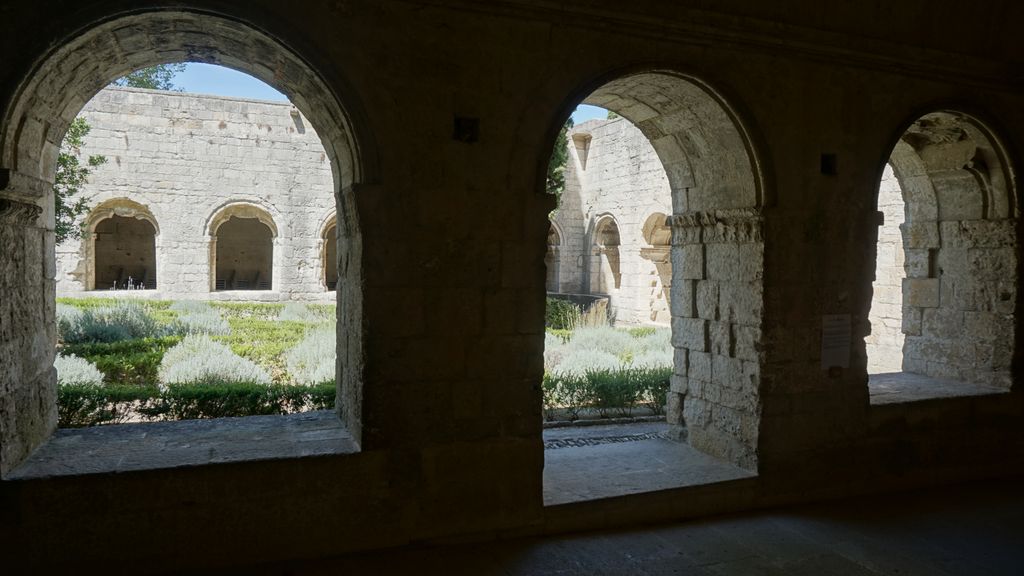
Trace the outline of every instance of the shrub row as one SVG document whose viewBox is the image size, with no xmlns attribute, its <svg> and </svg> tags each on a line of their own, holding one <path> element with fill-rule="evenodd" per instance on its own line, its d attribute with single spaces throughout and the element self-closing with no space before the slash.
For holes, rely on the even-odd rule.
<svg viewBox="0 0 1024 576">
<path fill-rule="evenodd" d="M 146 338 L 105 343 L 66 344 L 61 349 L 61 355 L 69 357 L 76 356 L 92 362 L 103 374 L 107 382 L 123 384 L 145 385 L 156 382 L 159 368 L 165 352 L 170 348 L 178 344 L 181 339 L 177 335 L 157 338 Z"/>
<path fill-rule="evenodd" d="M 566 300 L 551 298 L 547 298 L 545 312 L 545 327 L 558 330 L 570 330 L 576 327 L 579 322 L 582 312 L 579 306 L 570 301 Z"/>
<path fill-rule="evenodd" d="M 597 368 L 577 373 L 545 374 L 543 384 L 543 399 L 545 415 L 548 420 L 553 419 L 556 410 L 563 409 L 572 420 L 579 419 L 580 411 L 586 408 L 595 409 L 603 417 L 628 415 L 633 408 L 645 407 L 659 414 L 663 412 L 672 372 L 672 367 L 623 367 L 615 369 Z"/>
<path fill-rule="evenodd" d="M 288 385 L 251 383 L 187 384 L 172 384 L 162 389 L 156 386 L 94 385 L 64 384 L 58 387 L 58 414 L 60 427 L 78 427 L 122 423 L 129 420 L 156 421 L 280 414 L 333 408 L 336 391 L 334 381 L 310 385 Z"/>
</svg>

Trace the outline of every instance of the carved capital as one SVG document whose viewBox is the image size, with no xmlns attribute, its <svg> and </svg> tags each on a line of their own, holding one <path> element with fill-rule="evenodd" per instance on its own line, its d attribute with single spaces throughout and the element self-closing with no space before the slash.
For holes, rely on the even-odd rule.
<svg viewBox="0 0 1024 576">
<path fill-rule="evenodd" d="M 34 204 L 7 199 L 0 198 L 0 223 L 7 225 L 14 225 L 31 226 L 42 213 L 42 208 Z"/>
<path fill-rule="evenodd" d="M 763 217 L 760 212 L 754 209 L 734 209 L 711 212 L 693 212 L 669 217 L 668 221 L 673 230 L 674 242 L 678 244 L 700 243 L 745 243 L 762 242 Z"/>
</svg>

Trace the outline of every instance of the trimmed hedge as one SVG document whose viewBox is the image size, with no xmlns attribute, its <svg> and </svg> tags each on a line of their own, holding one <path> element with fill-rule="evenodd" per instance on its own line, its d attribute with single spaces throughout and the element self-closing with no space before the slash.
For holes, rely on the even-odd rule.
<svg viewBox="0 0 1024 576">
<path fill-rule="evenodd" d="M 597 410 L 602 417 L 626 415 L 635 407 L 642 406 L 660 414 L 664 411 L 672 367 L 651 368 L 626 367 L 614 370 L 602 369 L 588 370 L 581 375 L 555 375 L 545 372 L 543 383 L 543 399 L 545 415 L 550 421 L 557 409 L 564 409 L 572 420 L 578 419 L 581 410 L 588 408 Z"/>
<path fill-rule="evenodd" d="M 579 322 L 582 311 L 580 307 L 570 301 L 566 300 L 551 298 L 547 298 L 545 312 L 545 326 L 550 329 L 563 330 L 573 330 Z"/>
<path fill-rule="evenodd" d="M 173 384 L 162 391 L 156 386 L 126 386 L 116 385 L 94 386 L 70 385 L 58 387 L 58 414 L 60 427 L 78 427 L 122 423 L 130 420 L 159 421 L 278 414 L 334 408 L 336 389 L 333 381 L 318 384 L 305 386 L 249 383 L 215 384 Z"/>
<path fill-rule="evenodd" d="M 78 356 L 90 361 L 104 374 L 106 381 L 115 384 L 147 385 L 156 382 L 158 369 L 165 352 L 182 340 L 177 335 L 158 338 L 147 338 L 105 343 L 66 344 L 61 349 L 61 354 Z"/>
</svg>

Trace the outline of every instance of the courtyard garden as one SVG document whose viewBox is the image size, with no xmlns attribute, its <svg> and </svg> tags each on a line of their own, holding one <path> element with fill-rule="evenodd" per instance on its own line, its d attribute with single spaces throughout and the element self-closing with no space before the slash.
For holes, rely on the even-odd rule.
<svg viewBox="0 0 1024 576">
<path fill-rule="evenodd" d="M 92 298 L 59 298 L 57 305 L 58 350 L 56 360 L 59 426 L 76 427 L 119 423 L 292 413 L 333 408 L 335 400 L 336 346 L 335 306 L 331 304 L 210 302 Z M 546 322 L 543 392 L 544 417 L 547 421 L 662 415 L 674 360 L 669 329 L 646 327 L 623 329 L 611 327 L 603 313 L 585 313 L 573 303 L 549 299 Z"/>
<path fill-rule="evenodd" d="M 549 298 L 547 302 L 544 362 L 543 401 L 545 417 L 547 421 L 622 417 L 663 414 L 672 371 L 674 355 L 669 328 L 642 327 L 624 328 L 612 327 L 603 308 L 592 307 L 588 312 L 568 301 Z"/>
<path fill-rule="evenodd" d="M 335 400 L 335 310 L 333 305 L 291 303 L 285 304 L 59 298 L 57 303 L 58 354 L 56 359 L 59 425 L 66 428 L 99 424 L 287 413 L 332 408 Z"/>
</svg>

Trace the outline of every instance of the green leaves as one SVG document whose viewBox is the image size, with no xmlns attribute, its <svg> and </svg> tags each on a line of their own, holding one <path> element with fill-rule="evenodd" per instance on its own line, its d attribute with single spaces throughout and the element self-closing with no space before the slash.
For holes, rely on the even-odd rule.
<svg viewBox="0 0 1024 576">
<path fill-rule="evenodd" d="M 546 183 L 546 193 L 555 195 L 559 205 L 561 196 L 564 189 L 565 181 L 565 177 L 564 173 L 566 168 L 568 157 L 568 132 L 573 126 L 573 121 L 570 116 L 563 125 L 556 139 L 547 170 Z"/>
<path fill-rule="evenodd" d="M 79 196 L 80 189 L 86 182 L 93 169 L 105 163 L 107 157 L 100 155 L 87 156 L 83 165 L 80 156 L 85 136 L 89 133 L 90 127 L 83 117 L 77 117 L 70 125 L 60 148 L 58 155 L 53 187 L 55 206 L 55 227 L 56 241 L 60 243 L 67 239 L 77 239 L 81 237 L 82 230 L 75 224 L 80 216 L 88 211 L 88 204 L 90 197 Z"/>
<path fill-rule="evenodd" d="M 111 85 L 126 87 L 178 91 L 182 91 L 182 89 L 174 85 L 173 80 L 176 75 L 185 70 L 186 63 L 171 63 L 147 67 L 132 72 L 114 81 Z"/>
</svg>

